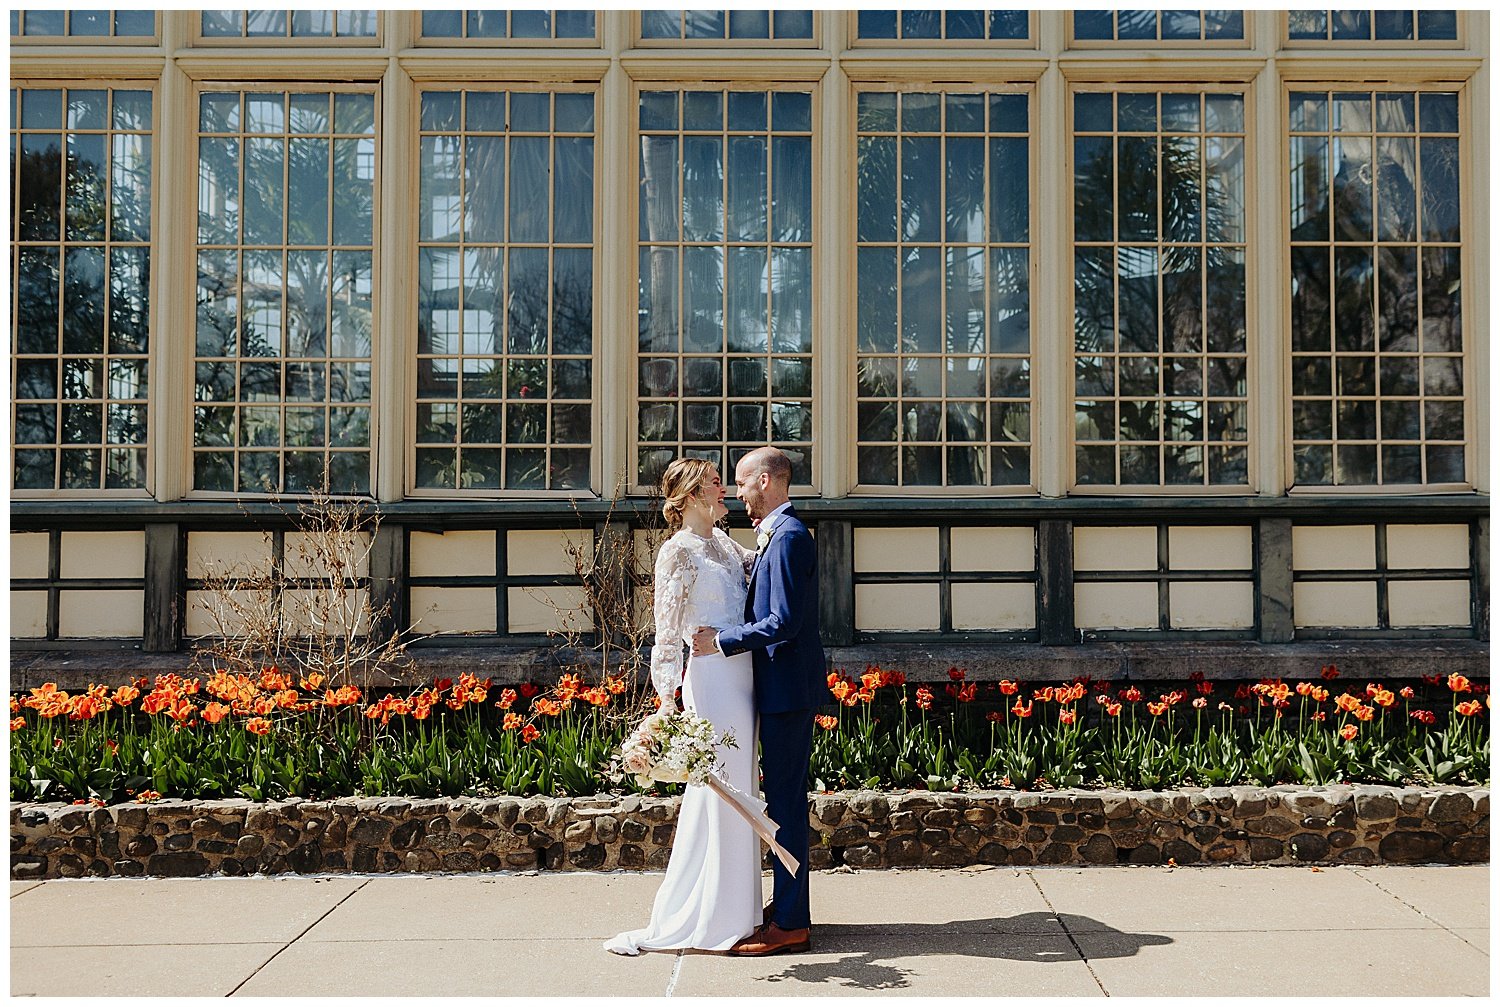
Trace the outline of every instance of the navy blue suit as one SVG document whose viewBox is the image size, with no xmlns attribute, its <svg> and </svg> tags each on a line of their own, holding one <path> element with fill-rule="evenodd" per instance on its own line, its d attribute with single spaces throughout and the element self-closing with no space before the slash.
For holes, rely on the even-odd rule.
<svg viewBox="0 0 1500 1007">
<path fill-rule="evenodd" d="M 819 634 L 817 556 L 814 540 L 790 505 L 776 518 L 769 541 L 753 567 L 746 600 L 745 624 L 718 632 L 718 643 L 728 657 L 749 650 L 753 656 L 755 704 L 759 719 L 763 789 L 768 815 L 778 824 L 777 839 L 801 864 L 795 878 L 773 857 L 773 921 L 785 930 L 810 926 L 808 887 L 809 824 L 807 782 L 815 708 L 834 701 L 827 684 L 826 662 Z"/>
</svg>

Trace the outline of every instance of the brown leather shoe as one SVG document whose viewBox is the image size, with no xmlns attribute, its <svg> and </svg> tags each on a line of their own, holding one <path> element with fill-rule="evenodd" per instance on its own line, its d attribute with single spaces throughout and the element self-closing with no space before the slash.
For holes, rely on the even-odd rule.
<svg viewBox="0 0 1500 1007">
<path fill-rule="evenodd" d="M 768 923 L 734 945 L 727 951 L 730 956 L 758 957 L 786 953 L 807 952 L 811 947 L 809 927 L 786 931 L 773 923 Z"/>
</svg>

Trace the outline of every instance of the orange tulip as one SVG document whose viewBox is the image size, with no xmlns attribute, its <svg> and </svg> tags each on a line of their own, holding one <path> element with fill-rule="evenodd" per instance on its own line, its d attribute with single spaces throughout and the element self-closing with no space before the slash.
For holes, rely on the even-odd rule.
<svg viewBox="0 0 1500 1007">
<path fill-rule="evenodd" d="M 1137 702 L 1142 699 L 1142 695 L 1138 688 L 1132 685 L 1121 691 L 1120 696 L 1123 700 L 1130 702 Z"/>
<path fill-rule="evenodd" d="M 523 743 L 529 744 L 541 736 L 541 732 L 533 725 L 527 724 L 522 730 L 521 736 Z"/>
<path fill-rule="evenodd" d="M 1457 704 L 1456 711 L 1461 715 L 1467 717 L 1471 717 L 1480 713 L 1483 708 L 1482 704 L 1477 700 L 1473 700 Z"/>
<path fill-rule="evenodd" d="M 116 706 L 122 707 L 127 706 L 132 702 L 140 695 L 140 691 L 132 686 L 127 685 L 119 687 L 113 694 L 112 699 Z"/>
<path fill-rule="evenodd" d="M 1367 722 L 1373 718 L 1375 714 L 1375 708 L 1368 706 L 1361 706 L 1353 711 L 1354 716 L 1359 720 L 1363 722 Z"/>
<path fill-rule="evenodd" d="M 202 712 L 203 719 L 210 724 L 218 724 L 224 717 L 230 713 L 230 708 L 226 705 L 216 702 L 212 702 L 205 705 Z"/>
<path fill-rule="evenodd" d="M 605 686 L 610 694 L 615 695 L 621 694 L 626 690 L 627 686 L 623 677 L 613 676 L 605 679 Z"/>
<path fill-rule="evenodd" d="M 1328 699 L 1329 694 L 1328 690 L 1322 687 L 1314 687 L 1310 692 L 1311 698 L 1316 702 L 1322 703 Z"/>
<path fill-rule="evenodd" d="M 1195 689 L 1200 695 L 1207 696 L 1212 694 L 1214 690 L 1214 686 L 1211 682 L 1201 681 L 1195 684 Z"/>
<path fill-rule="evenodd" d="M 277 705 L 283 709 L 291 707 L 296 705 L 299 699 L 298 693 L 294 690 L 288 689 L 277 692 L 274 698 Z"/>
<path fill-rule="evenodd" d="M 931 707 L 933 696 L 932 692 L 925 686 L 919 686 L 916 692 L 916 704 L 919 709 L 926 710 Z"/>
<path fill-rule="evenodd" d="M 501 727 L 506 731 L 511 731 L 520 727 L 524 721 L 514 710 L 506 713 Z"/>
<path fill-rule="evenodd" d="M 245 723 L 246 730 L 257 735 L 265 735 L 270 731 L 272 726 L 270 721 L 261 717 L 256 717 L 249 720 Z"/>
<path fill-rule="evenodd" d="M 837 728 L 838 724 L 838 717 L 829 715 L 816 715 L 815 720 L 816 724 L 826 730 L 833 730 Z"/>
<path fill-rule="evenodd" d="M 21 730 L 25 725 L 25 720 L 24 716 L 16 716 L 10 720 L 10 728 L 12 732 Z"/>
<path fill-rule="evenodd" d="M 273 699 L 267 696 L 260 696 L 253 703 L 252 708 L 256 715 L 260 717 L 265 717 L 274 711 L 276 705 Z"/>
<path fill-rule="evenodd" d="M 1359 709 L 1362 705 L 1361 700 L 1346 692 L 1341 694 L 1336 698 L 1335 703 L 1339 710 L 1347 713 Z"/>
<path fill-rule="evenodd" d="M 966 676 L 966 670 L 951 666 L 948 670 L 948 676 L 951 681 L 958 682 L 963 681 Z"/>
<path fill-rule="evenodd" d="M 1436 716 L 1432 710 L 1422 709 L 1412 711 L 1410 716 L 1422 724 L 1430 726 L 1434 724 L 1436 720 Z"/>
<path fill-rule="evenodd" d="M 968 683 L 960 688 L 957 694 L 958 701 L 966 703 L 971 702 L 975 699 L 977 691 L 977 683 Z"/>
<path fill-rule="evenodd" d="M 1393 705 L 1396 699 L 1396 695 L 1391 691 L 1380 687 L 1372 696 L 1373 702 L 1378 705 L 1384 707 L 1389 707 Z"/>
<path fill-rule="evenodd" d="M 1039 702 L 1046 703 L 1052 701 L 1054 696 L 1054 690 L 1051 686 L 1033 690 L 1033 700 Z"/>
<path fill-rule="evenodd" d="M 1110 702 L 1105 706 L 1104 711 L 1108 716 L 1117 717 L 1121 714 L 1122 708 L 1122 704 L 1115 702 Z"/>
<path fill-rule="evenodd" d="M 1297 683 L 1295 690 L 1299 696 L 1308 696 L 1311 692 L 1314 686 L 1309 682 L 1304 681 Z"/>
<path fill-rule="evenodd" d="M 1351 741 L 1358 735 L 1358 727 L 1353 724 L 1346 724 L 1339 732 L 1341 737 L 1346 741 Z"/>
<path fill-rule="evenodd" d="M 1322 722 L 1326 720 L 1326 712 L 1319 710 L 1312 714 L 1310 719 L 1315 722 Z"/>
<path fill-rule="evenodd" d="M 411 716 L 416 720 L 421 721 L 426 719 L 430 716 L 431 706 L 426 704 L 417 704 L 411 711 Z"/>
<path fill-rule="evenodd" d="M 875 672 L 866 672 L 861 678 L 862 688 L 872 690 L 878 688 L 881 683 L 881 676 Z"/>
<path fill-rule="evenodd" d="M 1447 682 L 1448 688 L 1455 693 L 1471 692 L 1471 684 L 1467 678 L 1460 674 L 1454 673 L 1448 677 Z"/>
<path fill-rule="evenodd" d="M 1399 692 L 1400 697 L 1407 700 L 1414 698 L 1415 694 L 1414 690 L 1409 686 L 1403 686 Z"/>
<path fill-rule="evenodd" d="M 1064 725 L 1071 725 L 1075 722 L 1076 716 L 1075 711 L 1071 708 L 1065 708 L 1060 711 L 1059 718 L 1060 723 Z"/>
<path fill-rule="evenodd" d="M 831 690 L 836 700 L 842 703 L 850 693 L 854 690 L 851 684 L 841 679 L 831 686 Z"/>
<path fill-rule="evenodd" d="M 1028 703 L 1024 704 L 1018 699 L 1010 711 L 1018 717 L 1023 719 L 1028 718 L 1032 715 L 1033 709 L 1033 703 Z"/>
<path fill-rule="evenodd" d="M 1013 695 L 1018 692 L 1019 686 L 1017 682 L 1009 680 L 1001 680 L 998 685 L 1000 691 L 1002 695 Z"/>
<path fill-rule="evenodd" d="M 302 689 L 311 692 L 316 692 L 321 686 L 325 679 L 321 673 L 313 672 L 299 680 L 299 684 Z"/>
<path fill-rule="evenodd" d="M 139 793 L 135 799 L 136 803 L 149 803 L 160 799 L 162 795 L 158 792 L 148 789 Z"/>
<path fill-rule="evenodd" d="M 1147 710 L 1154 716 L 1159 716 L 1167 710 L 1168 704 L 1164 702 L 1155 703 L 1147 702 Z"/>
<path fill-rule="evenodd" d="M 514 689 L 506 688 L 502 690 L 500 699 L 495 705 L 502 710 L 509 710 L 518 697 Z"/>
</svg>

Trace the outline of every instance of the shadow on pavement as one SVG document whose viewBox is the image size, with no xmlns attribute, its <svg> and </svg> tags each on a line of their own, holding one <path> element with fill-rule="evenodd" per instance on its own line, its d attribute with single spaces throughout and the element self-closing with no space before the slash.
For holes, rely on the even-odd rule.
<svg viewBox="0 0 1500 1007">
<path fill-rule="evenodd" d="M 836 961 L 793 962 L 780 973 L 758 977 L 758 981 L 777 983 L 791 981 L 814 985 L 833 984 L 847 988 L 873 991 L 909 988 L 915 971 L 886 962 L 930 955 L 961 956 L 1033 963 L 1074 962 L 1082 960 L 1063 928 L 1072 933 L 1087 932 L 1091 959 L 1132 957 L 1144 947 L 1174 943 L 1167 935 L 1124 933 L 1084 916 L 1036 912 L 1010 917 L 903 926 L 898 924 L 833 925 L 814 928 L 813 954 L 845 954 Z"/>
</svg>

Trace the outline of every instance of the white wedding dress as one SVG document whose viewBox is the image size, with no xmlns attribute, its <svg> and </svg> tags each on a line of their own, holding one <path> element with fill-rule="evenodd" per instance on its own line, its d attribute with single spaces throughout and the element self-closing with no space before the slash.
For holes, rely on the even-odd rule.
<svg viewBox="0 0 1500 1007">
<path fill-rule="evenodd" d="M 666 710 L 672 708 L 675 689 L 682 684 L 684 708 L 712 722 L 716 734 L 732 733 L 737 748 L 720 747 L 722 779 L 747 795 L 758 795 L 752 655 L 690 657 L 683 672 L 684 651 L 698 625 L 722 629 L 743 622 L 747 574 L 755 556 L 716 527 L 710 540 L 684 528 L 663 543 L 654 566 L 656 643 L 652 651 L 652 680 Z M 666 873 L 654 902 L 648 926 L 622 933 L 603 943 L 606 950 L 633 956 L 644 950 L 690 949 L 725 950 L 751 933 L 761 923 L 761 843 L 748 822 L 706 786 L 687 785 L 682 801 Z"/>
</svg>

